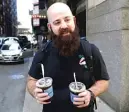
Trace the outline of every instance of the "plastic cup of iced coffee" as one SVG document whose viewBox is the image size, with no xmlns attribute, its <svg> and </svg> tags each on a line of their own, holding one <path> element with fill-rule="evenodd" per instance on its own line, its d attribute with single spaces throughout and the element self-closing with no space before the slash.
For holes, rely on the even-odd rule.
<svg viewBox="0 0 129 112">
<path fill-rule="evenodd" d="M 86 87 L 83 83 L 79 82 L 73 82 L 69 84 L 70 94 L 70 98 L 73 103 L 74 101 L 75 96 L 77 98 L 79 98 L 78 94 L 86 90 Z"/>
<path fill-rule="evenodd" d="M 44 77 L 40 79 L 36 82 L 36 85 L 37 87 L 42 89 L 44 93 L 48 93 L 48 94 L 50 97 L 50 99 L 46 101 L 51 101 L 51 100 L 53 96 L 53 91 L 52 82 L 53 82 L 52 78 L 48 77 Z"/>
</svg>

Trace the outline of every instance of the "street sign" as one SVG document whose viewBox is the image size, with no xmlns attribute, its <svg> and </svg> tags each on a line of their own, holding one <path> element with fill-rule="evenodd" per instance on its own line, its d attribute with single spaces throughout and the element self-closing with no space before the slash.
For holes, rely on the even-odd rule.
<svg viewBox="0 0 129 112">
<path fill-rule="evenodd" d="M 33 5 L 33 15 L 39 14 L 39 5 L 35 5 L 34 7 Z"/>
<path fill-rule="evenodd" d="M 33 26 L 39 26 L 40 25 L 40 21 L 39 18 L 33 18 Z"/>
<path fill-rule="evenodd" d="M 39 0 L 33 0 L 33 4 L 39 4 Z"/>
</svg>

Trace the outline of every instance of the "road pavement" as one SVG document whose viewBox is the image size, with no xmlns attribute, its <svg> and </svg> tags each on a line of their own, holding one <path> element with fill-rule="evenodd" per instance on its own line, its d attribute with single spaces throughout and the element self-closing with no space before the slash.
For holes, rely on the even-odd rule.
<svg viewBox="0 0 129 112">
<path fill-rule="evenodd" d="M 23 112 L 23 109 L 26 90 L 25 87 L 26 89 L 26 84 L 27 74 L 29 63 L 29 59 L 25 59 L 25 63 L 23 64 L 12 63 L 8 64 L 0 64 L 0 112 Z"/>
</svg>

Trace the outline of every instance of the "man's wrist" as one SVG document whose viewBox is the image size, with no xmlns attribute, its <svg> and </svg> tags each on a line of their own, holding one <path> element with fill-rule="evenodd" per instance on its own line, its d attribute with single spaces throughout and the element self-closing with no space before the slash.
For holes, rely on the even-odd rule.
<svg viewBox="0 0 129 112">
<path fill-rule="evenodd" d="M 96 98 L 94 94 L 91 90 L 86 90 L 90 92 L 91 96 L 91 97 L 89 105 L 95 105 L 95 109 L 97 109 L 97 107 Z"/>
<path fill-rule="evenodd" d="M 95 97 L 94 93 L 90 90 L 89 89 L 86 91 L 89 91 L 91 96 L 90 98 L 90 102 L 89 105 L 90 105 L 94 104 L 95 98 Z"/>
<path fill-rule="evenodd" d="M 91 95 L 91 98 L 92 96 L 95 100 L 95 96 L 94 93 L 90 90 L 89 89 L 86 91 L 89 91 Z"/>
</svg>

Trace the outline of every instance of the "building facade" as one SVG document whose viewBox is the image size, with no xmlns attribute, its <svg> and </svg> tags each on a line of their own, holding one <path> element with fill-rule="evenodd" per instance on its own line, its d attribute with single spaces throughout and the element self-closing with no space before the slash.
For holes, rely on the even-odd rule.
<svg viewBox="0 0 129 112">
<path fill-rule="evenodd" d="M 5 28 L 4 25 L 5 25 L 4 16 L 3 6 L 3 2 L 4 1 L 0 0 L 0 35 L 3 35 L 4 33 Z"/>
<path fill-rule="evenodd" d="M 32 19 L 32 26 L 34 34 L 38 36 L 39 35 L 46 35 L 48 31 L 47 24 L 46 9 L 47 11 L 46 1 L 44 0 L 35 0 L 33 3 Z"/>
<path fill-rule="evenodd" d="M 96 44 L 101 51 L 102 54 L 105 60 L 110 77 L 110 84 L 109 88 L 107 92 L 100 97 L 105 101 L 117 112 L 129 112 L 129 83 L 128 85 L 129 79 L 129 74 L 128 76 L 129 70 L 129 0 L 87 0 L 85 1 L 86 5 L 86 14 L 87 16 L 86 20 L 87 32 L 87 36 L 88 40 Z"/>
<path fill-rule="evenodd" d="M 17 9 L 16 0 L 0 0 L 0 35 L 3 36 L 16 36 L 17 34 Z"/>
<path fill-rule="evenodd" d="M 86 37 L 86 7 L 85 0 L 75 0 L 77 1 L 73 0 L 67 0 L 67 2 L 66 2 L 69 6 L 71 9 L 74 16 L 76 17 L 77 25 L 79 28 L 79 32 L 81 37 Z"/>
</svg>

